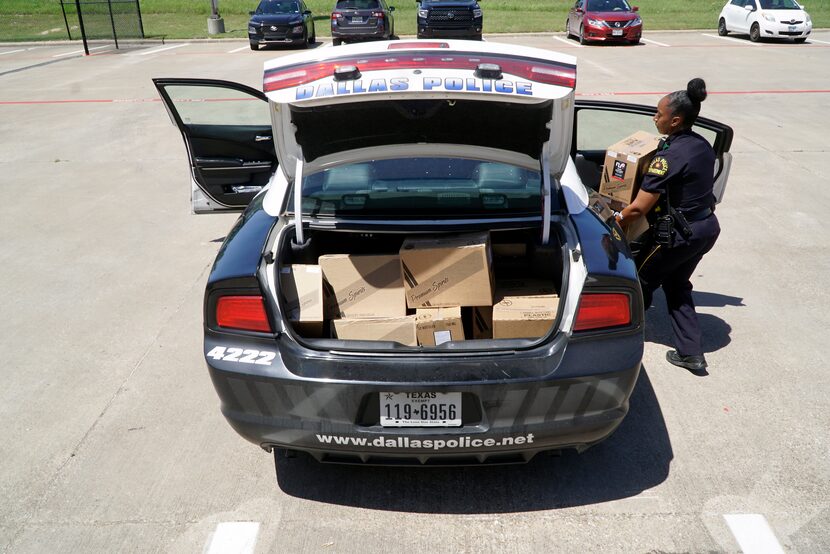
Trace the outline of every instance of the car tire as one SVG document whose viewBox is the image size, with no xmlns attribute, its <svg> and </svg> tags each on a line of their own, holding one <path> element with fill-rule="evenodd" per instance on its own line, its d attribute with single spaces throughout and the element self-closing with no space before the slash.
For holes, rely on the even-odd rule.
<svg viewBox="0 0 830 554">
<path fill-rule="evenodd" d="M 718 35 L 721 36 L 726 36 L 729 32 L 726 26 L 726 23 L 724 18 L 720 18 L 718 25 Z"/>
<path fill-rule="evenodd" d="M 566 23 L 565 27 L 566 37 L 568 39 L 570 39 L 574 36 L 570 29 L 569 23 L 569 19 L 566 19 Z"/>
<path fill-rule="evenodd" d="M 584 26 L 580 26 L 580 30 L 578 38 L 581 45 L 583 45 L 587 44 L 587 40 L 585 39 L 584 32 Z"/>
<path fill-rule="evenodd" d="M 794 39 L 794 43 L 799 44 L 803 43 L 806 41 L 806 37 L 799 37 L 801 38 L 796 38 Z"/>
<path fill-rule="evenodd" d="M 631 45 L 636 45 L 640 44 L 640 38 L 638 38 L 636 39 L 630 40 L 629 43 Z"/>
<path fill-rule="evenodd" d="M 316 37 L 316 30 L 314 29 L 312 29 L 312 34 L 309 38 L 307 42 L 311 45 L 316 43 L 317 42 Z"/>
<path fill-rule="evenodd" d="M 340 46 L 342 43 L 342 39 L 338 38 L 333 38 L 332 41 L 332 45 L 335 46 Z"/>
<path fill-rule="evenodd" d="M 752 42 L 759 42 L 761 39 L 761 32 L 758 23 L 754 23 L 750 29 L 749 37 Z"/>
<path fill-rule="evenodd" d="M 256 51 L 260 50 L 259 49 L 259 45 L 258 42 L 254 41 L 249 41 L 250 46 L 251 50 Z"/>
</svg>

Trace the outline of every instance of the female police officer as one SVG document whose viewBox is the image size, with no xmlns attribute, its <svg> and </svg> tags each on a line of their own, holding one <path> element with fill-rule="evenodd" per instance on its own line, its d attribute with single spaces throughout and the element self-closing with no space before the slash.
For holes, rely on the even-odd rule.
<svg viewBox="0 0 830 554">
<path fill-rule="evenodd" d="M 662 286 L 671 320 L 676 350 L 670 350 L 666 356 L 670 363 L 697 372 L 705 373 L 706 364 L 701 343 L 701 334 L 692 296 L 691 276 L 703 256 L 713 247 L 720 232 L 718 221 L 713 212 L 715 201 L 713 194 L 715 153 L 709 143 L 691 129 L 700 111 L 701 103 L 707 96 L 705 81 L 696 78 L 689 81 L 686 90 L 670 93 L 660 100 L 654 120 L 658 132 L 668 136 L 650 163 L 639 192 L 631 204 L 616 214 L 617 221 L 626 226 L 638 218 L 648 214 L 657 243 L 646 250 L 646 256 L 638 269 L 646 308 L 650 307 L 653 291 Z"/>
</svg>

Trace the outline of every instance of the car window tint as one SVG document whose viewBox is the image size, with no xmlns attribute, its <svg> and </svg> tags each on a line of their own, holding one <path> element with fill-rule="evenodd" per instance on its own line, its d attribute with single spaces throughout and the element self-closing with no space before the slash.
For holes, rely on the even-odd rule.
<svg viewBox="0 0 830 554">
<path fill-rule="evenodd" d="M 731 4 L 736 6 L 738 7 L 742 7 L 744 3 L 745 0 L 731 0 Z"/>
<path fill-rule="evenodd" d="M 165 89 L 183 122 L 188 125 L 244 125 L 267 126 L 271 125 L 270 115 L 267 102 L 237 90 L 212 86 L 170 85 Z"/>
<path fill-rule="evenodd" d="M 793 9 L 801 9 L 799 5 L 792 0 L 760 0 L 760 4 L 762 9 L 776 10 Z"/>
<path fill-rule="evenodd" d="M 637 114 L 594 109 L 580 109 L 577 114 L 577 139 L 576 150 L 581 152 L 594 151 L 604 151 L 609 146 L 621 140 L 638 131 L 645 131 L 657 135 L 652 116 L 644 114 Z M 716 132 L 694 125 L 693 130 L 705 138 L 714 147 Z"/>
<path fill-rule="evenodd" d="M 260 3 L 257 9 L 257 13 L 264 14 L 300 13 L 299 6 L 297 2 L 293 0 L 265 0 Z"/>
<path fill-rule="evenodd" d="M 379 2 L 376 0 L 339 0 L 336 5 L 336 9 L 374 9 L 379 8 Z"/>
<path fill-rule="evenodd" d="M 373 215 L 422 217 L 443 214 L 525 214 L 538 215 L 540 203 L 540 172 L 504 163 L 460 158 L 417 157 L 376 160 L 340 165 L 303 176 L 303 212 L 308 214 L 341 216 L 354 215 Z"/>
<path fill-rule="evenodd" d="M 605 12 L 618 11 L 630 11 L 630 8 L 626 0 L 588 0 L 587 5 L 587 11 Z"/>
</svg>

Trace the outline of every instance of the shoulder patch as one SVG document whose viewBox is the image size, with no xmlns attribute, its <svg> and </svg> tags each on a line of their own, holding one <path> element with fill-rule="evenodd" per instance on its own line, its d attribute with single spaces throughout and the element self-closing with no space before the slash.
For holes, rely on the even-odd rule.
<svg viewBox="0 0 830 554">
<path fill-rule="evenodd" d="M 652 160 L 648 168 L 647 173 L 652 175 L 661 176 L 665 176 L 668 170 L 668 163 L 666 159 L 662 156 L 655 156 Z"/>
</svg>

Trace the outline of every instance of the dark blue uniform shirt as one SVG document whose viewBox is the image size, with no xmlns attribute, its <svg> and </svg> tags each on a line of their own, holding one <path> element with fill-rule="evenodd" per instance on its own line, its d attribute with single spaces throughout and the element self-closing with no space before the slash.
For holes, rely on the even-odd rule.
<svg viewBox="0 0 830 554">
<path fill-rule="evenodd" d="M 656 153 L 649 166 L 640 188 L 649 192 L 665 195 L 668 190 L 670 205 L 683 212 L 689 213 L 706 208 L 712 208 L 716 202 L 713 194 L 715 154 L 708 141 L 698 134 L 690 130 L 684 130 L 669 136 L 666 140 L 663 148 Z"/>
</svg>

